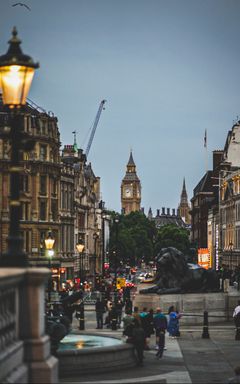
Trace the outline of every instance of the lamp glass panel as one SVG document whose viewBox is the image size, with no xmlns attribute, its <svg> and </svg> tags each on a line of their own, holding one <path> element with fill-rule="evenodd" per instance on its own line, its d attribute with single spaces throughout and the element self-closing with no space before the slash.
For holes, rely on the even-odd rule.
<svg viewBox="0 0 240 384">
<path fill-rule="evenodd" d="M 83 252 L 84 248 L 84 245 L 82 244 L 77 244 L 76 246 L 77 250 L 79 253 Z"/>
<path fill-rule="evenodd" d="M 55 240 L 54 239 L 48 238 L 49 239 L 45 239 L 45 245 L 47 250 L 51 250 L 53 248 Z"/>
<path fill-rule="evenodd" d="M 26 100 L 32 81 L 34 73 L 34 68 L 24 66 L 14 65 L 6 66 L 0 67 L 0 81 L 3 97 L 3 103 L 6 105 L 22 105 L 26 104 Z"/>
</svg>

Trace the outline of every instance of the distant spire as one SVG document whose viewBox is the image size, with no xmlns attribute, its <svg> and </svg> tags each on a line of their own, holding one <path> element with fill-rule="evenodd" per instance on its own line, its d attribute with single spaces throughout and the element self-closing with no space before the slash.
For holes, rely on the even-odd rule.
<svg viewBox="0 0 240 384">
<path fill-rule="evenodd" d="M 127 165 L 130 166 L 128 165 L 132 166 L 136 166 L 135 165 L 132 154 L 132 150 L 131 149 L 130 154 L 129 160 Z"/>
<path fill-rule="evenodd" d="M 188 200 L 187 194 L 185 181 L 185 177 L 184 176 L 183 182 L 183 186 L 181 195 L 181 199 L 182 201 L 184 200 Z"/>
<path fill-rule="evenodd" d="M 150 206 L 148 213 L 148 219 L 152 219 L 153 216 L 151 207 Z"/>
</svg>

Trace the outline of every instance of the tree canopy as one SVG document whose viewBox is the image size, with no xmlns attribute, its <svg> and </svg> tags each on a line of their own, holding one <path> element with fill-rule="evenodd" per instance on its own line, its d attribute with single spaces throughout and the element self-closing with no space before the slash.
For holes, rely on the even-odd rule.
<svg viewBox="0 0 240 384">
<path fill-rule="evenodd" d="M 189 231 L 172 224 L 157 228 L 156 227 L 154 221 L 149 220 L 143 212 L 132 212 L 127 215 L 120 215 L 115 212 L 111 212 L 110 240 L 109 245 L 110 263 L 112 267 L 129 264 L 131 266 L 140 265 L 143 260 L 147 265 L 150 261 L 154 261 L 156 255 L 162 248 L 169 247 L 175 247 L 186 255 L 188 255 L 190 251 Z"/>
<path fill-rule="evenodd" d="M 113 213 L 110 235 L 110 242 L 109 246 L 111 255 L 111 250 L 117 252 L 117 257 L 118 265 L 120 260 L 124 263 L 127 263 L 132 266 L 140 264 L 143 259 L 147 263 L 154 258 L 154 238 L 156 235 L 156 229 L 154 223 L 147 218 L 142 212 L 132 212 L 127 215 L 118 215 L 119 221 L 116 223 L 116 213 Z"/>
<path fill-rule="evenodd" d="M 171 224 L 163 226 L 162 227 L 158 229 L 155 245 L 155 253 L 157 254 L 162 248 L 169 247 L 174 247 L 176 248 L 182 252 L 187 255 L 189 252 L 190 248 L 189 233 L 187 229 L 179 227 L 175 225 Z"/>
</svg>

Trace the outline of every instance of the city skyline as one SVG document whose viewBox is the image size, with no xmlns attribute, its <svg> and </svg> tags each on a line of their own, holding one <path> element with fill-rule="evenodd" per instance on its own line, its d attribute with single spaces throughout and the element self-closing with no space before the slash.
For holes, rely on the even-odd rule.
<svg viewBox="0 0 240 384">
<path fill-rule="evenodd" d="M 238 42 L 240 37 L 238 22 L 240 4 L 233 0 L 219 0 L 195 2 L 188 0 L 177 1 L 137 0 L 117 2 L 107 0 L 73 1 L 26 1 L 27 8 L 13 5 L 11 1 L 1 2 L 0 29 L 0 54 L 6 53 L 12 29 L 16 24 L 23 51 L 41 63 L 36 73 L 29 97 L 38 105 L 57 116 L 62 145 L 74 143 L 73 131 L 77 131 L 77 146 L 86 150 L 90 130 L 102 99 L 107 99 L 106 107 L 101 116 L 88 157 L 95 174 L 101 178 L 101 193 L 107 207 L 117 211 L 121 210 L 120 185 L 124 176 L 131 148 L 142 188 L 142 204 L 146 214 L 151 206 L 154 216 L 161 207 L 178 208 L 184 176 L 189 200 L 193 190 L 207 169 L 212 169 L 212 150 L 223 149 L 227 135 L 239 113 L 238 90 L 240 81 L 238 64 L 239 58 Z M 208 156 L 206 161 L 204 139 L 206 130 Z"/>
</svg>

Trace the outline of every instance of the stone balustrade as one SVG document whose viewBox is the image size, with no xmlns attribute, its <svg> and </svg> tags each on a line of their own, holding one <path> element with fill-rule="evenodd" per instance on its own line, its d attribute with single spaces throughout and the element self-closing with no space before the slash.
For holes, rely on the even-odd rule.
<svg viewBox="0 0 240 384">
<path fill-rule="evenodd" d="M 45 334 L 44 301 L 45 283 L 48 279 L 49 273 L 48 269 L 40 268 L 0 268 L 0 382 L 23 383 L 58 383 L 58 360 L 50 354 L 50 342 L 49 337 Z"/>
</svg>

